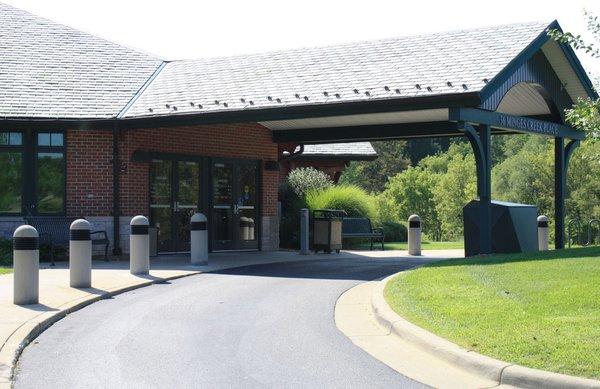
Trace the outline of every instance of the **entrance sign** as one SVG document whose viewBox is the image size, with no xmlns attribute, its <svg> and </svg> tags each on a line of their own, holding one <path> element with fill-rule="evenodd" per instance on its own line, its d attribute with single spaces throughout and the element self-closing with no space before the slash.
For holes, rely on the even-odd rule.
<svg viewBox="0 0 600 389">
<path fill-rule="evenodd" d="M 581 131 L 576 130 L 569 126 L 557 123 L 551 122 L 525 117 L 517 116 L 473 108 L 451 108 L 449 111 L 449 120 L 454 121 L 462 121 L 477 124 L 486 124 L 494 128 L 518 132 L 574 139 L 581 140 L 585 138 L 585 133 Z"/>
<path fill-rule="evenodd" d="M 521 129 L 530 132 L 534 132 L 546 135 L 559 136 L 559 130 L 558 126 L 554 123 L 537 120 L 529 118 L 521 117 L 515 117 L 503 114 L 499 114 L 499 118 L 500 126 L 507 128 L 517 129 Z"/>
</svg>

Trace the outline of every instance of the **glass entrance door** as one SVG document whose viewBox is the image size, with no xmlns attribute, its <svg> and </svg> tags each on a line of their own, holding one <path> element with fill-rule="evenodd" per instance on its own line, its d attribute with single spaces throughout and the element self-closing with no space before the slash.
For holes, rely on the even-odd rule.
<svg viewBox="0 0 600 389">
<path fill-rule="evenodd" d="M 200 162 L 190 161 L 153 160 L 150 165 L 150 210 L 151 224 L 158 229 L 158 239 L 157 244 L 159 252 L 185 252 L 190 250 L 190 239 L 189 222 L 192 215 L 197 212 L 200 199 Z"/>
<path fill-rule="evenodd" d="M 212 204 L 213 246 L 214 250 L 251 250 L 258 249 L 258 228 L 257 224 L 258 210 L 257 191 L 258 173 L 257 164 L 253 162 L 225 160 L 216 160 L 212 167 Z"/>
</svg>

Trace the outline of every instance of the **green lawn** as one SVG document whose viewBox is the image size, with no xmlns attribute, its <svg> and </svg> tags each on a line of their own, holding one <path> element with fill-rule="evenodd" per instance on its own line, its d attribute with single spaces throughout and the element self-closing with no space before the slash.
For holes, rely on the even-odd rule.
<svg viewBox="0 0 600 389">
<path fill-rule="evenodd" d="M 448 242 L 443 241 L 441 242 L 433 242 L 423 241 L 422 244 L 422 250 L 432 250 L 455 249 L 464 249 L 464 241 Z M 385 250 L 408 250 L 407 242 L 385 242 Z M 360 243 L 355 248 L 369 250 L 371 245 L 368 243 Z M 374 249 L 380 250 L 381 246 L 380 243 L 374 243 Z"/>
<path fill-rule="evenodd" d="M 394 310 L 410 321 L 458 344 L 494 358 L 530 367 L 592 378 L 600 378 L 600 246 L 530 254 L 502 255 L 443 261 L 401 274 L 389 283 L 385 290 L 385 297 Z"/>
<path fill-rule="evenodd" d="M 12 267 L 6 267 L 0 266 L 0 275 L 4 274 L 8 274 L 13 272 Z"/>
</svg>

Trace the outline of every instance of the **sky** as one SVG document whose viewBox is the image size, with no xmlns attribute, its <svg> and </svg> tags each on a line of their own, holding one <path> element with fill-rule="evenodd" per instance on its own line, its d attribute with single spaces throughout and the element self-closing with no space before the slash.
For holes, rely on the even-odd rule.
<svg viewBox="0 0 600 389">
<path fill-rule="evenodd" d="M 558 19 L 564 30 L 580 33 L 587 38 L 583 9 L 593 12 L 600 16 L 600 0 L 513 0 L 481 1 L 381 0 L 304 0 L 300 1 L 270 0 L 209 0 L 167 0 L 163 1 L 147 0 L 0 0 L 4 2 L 59 22 L 156 55 L 164 59 L 183 59 L 242 54 L 310 46 L 319 46 L 339 43 L 519 22 Z M 580 55 L 586 69 L 600 75 L 600 59 L 590 59 Z"/>
</svg>

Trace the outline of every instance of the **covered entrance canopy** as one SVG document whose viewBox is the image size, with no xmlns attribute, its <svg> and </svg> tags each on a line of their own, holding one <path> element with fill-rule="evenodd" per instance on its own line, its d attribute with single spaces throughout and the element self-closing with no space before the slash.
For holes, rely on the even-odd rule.
<svg viewBox="0 0 600 389">
<path fill-rule="evenodd" d="M 279 143 L 307 144 L 378 140 L 465 136 L 471 144 L 476 158 L 478 191 L 481 204 L 481 226 L 480 245 L 482 253 L 491 253 L 490 203 L 491 199 L 491 167 L 490 146 L 492 134 L 532 134 L 555 138 L 555 204 L 556 248 L 564 247 L 564 205 L 567 167 L 570 155 L 585 135 L 565 124 L 564 113 L 579 98 L 596 97 L 590 81 L 571 48 L 548 38 L 547 30 L 561 27 L 555 21 L 551 23 L 535 23 L 498 26 L 481 29 L 393 39 L 328 47 L 168 64 L 124 114 L 122 126 L 141 126 L 157 122 L 210 123 L 255 121 L 272 130 L 273 140 Z M 167 91 L 180 91 L 175 99 Z"/>
</svg>

